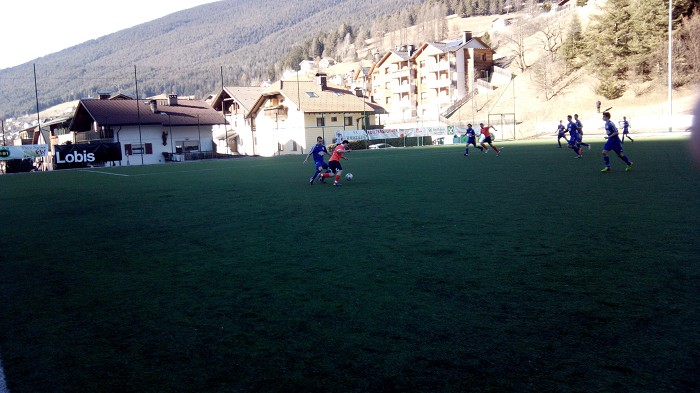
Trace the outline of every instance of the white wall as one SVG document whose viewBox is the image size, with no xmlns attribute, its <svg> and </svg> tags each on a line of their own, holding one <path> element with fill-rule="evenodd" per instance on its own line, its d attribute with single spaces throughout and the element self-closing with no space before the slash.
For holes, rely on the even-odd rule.
<svg viewBox="0 0 700 393">
<path fill-rule="evenodd" d="M 210 152 L 213 150 L 212 143 L 212 126 L 196 126 L 177 127 L 145 126 L 141 125 L 141 135 L 139 138 L 139 131 L 137 126 L 122 127 L 118 134 L 119 142 L 121 143 L 122 157 L 121 165 L 141 165 L 141 158 L 143 155 L 143 164 L 157 164 L 166 162 L 162 152 L 174 153 L 179 142 L 190 141 L 199 141 L 199 151 L 204 152 Z M 153 154 L 137 154 L 127 155 L 125 149 L 125 144 L 137 145 L 141 144 L 152 143 Z M 165 129 L 168 133 L 166 145 L 163 145 L 162 133 Z"/>
</svg>

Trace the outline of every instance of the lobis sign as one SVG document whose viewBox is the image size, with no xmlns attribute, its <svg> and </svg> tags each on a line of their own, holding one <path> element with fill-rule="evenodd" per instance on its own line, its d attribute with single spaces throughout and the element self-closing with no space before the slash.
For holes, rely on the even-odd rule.
<svg viewBox="0 0 700 393">
<path fill-rule="evenodd" d="M 114 143 L 99 143 L 66 145 L 54 145 L 55 159 L 56 168 L 61 169 L 87 167 L 88 165 L 100 164 L 113 161 L 122 161 L 121 145 L 118 141 Z"/>
</svg>

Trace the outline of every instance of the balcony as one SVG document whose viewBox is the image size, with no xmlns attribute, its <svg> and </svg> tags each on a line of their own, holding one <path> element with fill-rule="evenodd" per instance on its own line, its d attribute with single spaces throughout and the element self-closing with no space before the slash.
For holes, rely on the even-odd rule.
<svg viewBox="0 0 700 393">
<path fill-rule="evenodd" d="M 392 93 L 409 93 L 407 92 L 415 93 L 417 88 L 413 85 L 407 84 L 403 84 L 401 85 L 392 85 L 391 88 Z"/>
<path fill-rule="evenodd" d="M 75 134 L 75 143 L 104 142 L 113 142 L 114 140 L 113 132 L 110 130 L 105 131 L 99 131 L 77 132 Z"/>
<path fill-rule="evenodd" d="M 408 68 L 404 68 L 400 69 L 391 71 L 391 76 L 392 78 L 409 77 L 410 71 L 410 69 Z"/>
<path fill-rule="evenodd" d="M 448 79 L 441 79 L 437 80 L 429 80 L 427 83 L 427 87 L 432 89 L 443 88 L 453 87 L 454 84 L 452 80 Z"/>
<path fill-rule="evenodd" d="M 452 67 L 449 61 L 442 61 L 436 64 L 431 64 L 427 66 L 427 71 L 430 72 L 437 72 L 441 71 L 448 70 Z"/>
<path fill-rule="evenodd" d="M 269 118 L 279 120 L 286 120 L 288 116 L 288 108 L 282 105 L 278 105 L 272 107 L 264 108 L 264 115 Z"/>
</svg>

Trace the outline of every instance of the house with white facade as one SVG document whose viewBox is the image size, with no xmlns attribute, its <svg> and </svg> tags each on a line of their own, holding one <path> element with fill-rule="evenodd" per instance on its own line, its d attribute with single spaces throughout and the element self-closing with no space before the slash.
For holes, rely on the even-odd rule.
<svg viewBox="0 0 700 393">
<path fill-rule="evenodd" d="M 282 80 L 275 83 L 265 90 L 252 108 L 249 114 L 256 143 L 256 154 L 263 156 L 291 154 L 305 154 L 316 142 L 316 136 L 322 136 L 327 144 L 334 143 L 333 137 L 337 131 L 367 129 L 377 127 L 385 114 L 384 108 L 372 102 L 359 91 L 353 91 L 340 87 L 329 85 L 325 74 L 317 74 L 315 81 Z"/>
<path fill-rule="evenodd" d="M 80 100 L 76 108 L 68 132 L 62 135 L 53 136 L 55 144 L 79 144 L 116 143 L 120 145 L 122 159 L 108 164 L 112 165 L 159 164 L 168 161 L 180 161 L 192 159 L 209 158 L 214 156 L 213 128 L 224 123 L 223 117 L 207 103 L 201 100 L 179 100 L 177 94 L 169 94 L 166 99 L 135 100 L 129 99 L 94 99 Z"/>
<path fill-rule="evenodd" d="M 253 156 L 257 155 L 255 147 L 255 138 L 250 120 L 247 116 L 253 106 L 263 93 L 266 87 L 248 86 L 226 86 L 212 99 L 211 106 L 225 117 L 226 123 L 215 127 L 213 137 L 216 146 L 216 150 L 218 154 L 247 155 Z"/>
</svg>

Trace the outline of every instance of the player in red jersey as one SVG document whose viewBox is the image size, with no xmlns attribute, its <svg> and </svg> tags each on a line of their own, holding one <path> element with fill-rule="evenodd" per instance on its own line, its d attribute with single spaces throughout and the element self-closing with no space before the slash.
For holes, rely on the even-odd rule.
<svg viewBox="0 0 700 393">
<path fill-rule="evenodd" d="M 340 163 L 341 158 L 348 160 L 348 158 L 343 155 L 350 151 L 349 144 L 349 140 L 343 140 L 341 144 L 337 145 L 334 149 L 330 159 L 328 163 L 329 164 L 329 168 L 335 176 L 335 180 L 332 186 L 343 186 L 340 182 L 341 177 L 342 173 L 342 167 Z M 322 178 L 330 177 L 332 173 L 323 173 Z"/>
<path fill-rule="evenodd" d="M 480 128 L 481 126 L 480 132 L 484 137 L 483 143 L 482 141 L 480 145 L 484 148 L 484 153 L 487 153 L 489 149 L 486 145 L 487 143 L 495 152 L 496 150 L 497 155 L 500 155 L 500 151 L 497 147 L 493 145 L 491 135 L 489 129 L 492 128 L 496 131 L 495 127 L 491 126 L 492 125 L 486 126 L 485 127 L 483 123 L 480 123 Z"/>
</svg>

